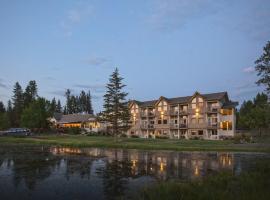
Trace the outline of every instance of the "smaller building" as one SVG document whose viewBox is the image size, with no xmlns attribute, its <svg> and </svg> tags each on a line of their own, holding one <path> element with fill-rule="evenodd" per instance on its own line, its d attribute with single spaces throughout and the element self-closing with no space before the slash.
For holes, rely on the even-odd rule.
<svg viewBox="0 0 270 200">
<path fill-rule="evenodd" d="M 79 113 L 81 114 L 71 114 L 65 115 L 59 114 L 55 114 L 53 118 L 50 119 L 50 120 L 54 125 L 55 127 L 60 128 L 67 128 L 76 127 L 84 129 L 85 131 L 89 132 L 93 131 L 94 132 L 105 131 L 106 129 L 106 127 L 104 123 L 101 123 L 97 121 L 97 117 L 95 115 L 89 114 L 83 114 Z"/>
</svg>

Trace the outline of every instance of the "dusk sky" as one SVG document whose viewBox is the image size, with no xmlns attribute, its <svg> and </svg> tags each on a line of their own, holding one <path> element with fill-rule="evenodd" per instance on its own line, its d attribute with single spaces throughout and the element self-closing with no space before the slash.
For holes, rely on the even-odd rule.
<svg viewBox="0 0 270 200">
<path fill-rule="evenodd" d="M 270 0 L 146 0 L 76 1 L 60 0 L 30 1 L 0 0 L 0 100 L 6 103 L 11 98 L 13 85 L 17 81 L 25 88 L 29 80 L 36 80 L 38 84 L 39 95 L 50 99 L 55 97 L 65 103 L 63 93 L 69 87 L 75 95 L 83 89 L 91 91 L 93 98 L 93 105 L 96 112 L 102 109 L 105 86 L 111 73 L 117 66 L 124 79 L 130 99 L 145 100 L 157 99 L 161 96 L 172 97 L 192 95 L 196 90 L 202 93 L 228 91 L 231 99 L 241 102 L 245 99 L 253 98 L 263 88 L 256 86 L 255 82 L 257 78 L 254 68 L 254 62 L 262 53 L 262 48 L 270 38 Z"/>
</svg>

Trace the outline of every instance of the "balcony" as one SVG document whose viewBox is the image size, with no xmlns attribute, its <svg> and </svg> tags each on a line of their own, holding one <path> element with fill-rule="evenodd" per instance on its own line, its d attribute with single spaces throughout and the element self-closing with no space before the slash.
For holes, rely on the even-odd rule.
<svg viewBox="0 0 270 200">
<path fill-rule="evenodd" d="M 154 125 L 152 124 L 144 124 L 139 126 L 141 127 L 139 128 L 144 129 L 154 129 Z"/>
<path fill-rule="evenodd" d="M 187 128 L 189 126 L 185 123 L 180 123 L 179 126 L 180 130 L 182 128 Z"/>
<path fill-rule="evenodd" d="M 179 124 L 170 124 L 170 128 L 173 129 L 178 129 L 179 128 Z"/>
<path fill-rule="evenodd" d="M 155 115 L 155 113 L 151 111 L 148 112 L 148 117 L 154 117 Z"/>
<path fill-rule="evenodd" d="M 140 112 L 140 117 L 147 117 L 147 113 L 145 112 Z"/>
<path fill-rule="evenodd" d="M 184 115 L 188 114 L 188 110 L 186 109 L 181 109 L 183 110 L 180 109 L 179 113 L 180 115 Z"/>
<path fill-rule="evenodd" d="M 212 129 L 217 129 L 218 127 L 218 123 L 208 123 L 207 128 Z"/>
<path fill-rule="evenodd" d="M 211 107 L 207 107 L 207 112 L 214 113 L 215 113 L 219 112 L 220 108 L 215 106 L 209 106 Z"/>
<path fill-rule="evenodd" d="M 171 116 L 177 116 L 179 113 L 179 111 L 175 110 L 171 110 L 170 113 Z"/>
<path fill-rule="evenodd" d="M 205 123 L 189 123 L 188 128 L 197 129 L 203 129 L 207 128 L 207 125 L 209 124 Z"/>
</svg>

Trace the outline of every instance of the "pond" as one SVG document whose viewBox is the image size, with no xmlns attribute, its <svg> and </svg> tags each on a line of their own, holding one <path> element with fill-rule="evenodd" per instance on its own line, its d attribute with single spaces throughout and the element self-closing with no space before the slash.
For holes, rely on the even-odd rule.
<svg viewBox="0 0 270 200">
<path fill-rule="evenodd" d="M 127 199 L 134 196 L 144 187 L 150 186 L 155 183 L 170 180 L 189 181 L 225 171 L 237 175 L 244 171 L 253 167 L 255 159 L 270 159 L 269 154 L 255 153 L 236 153 L 214 152 L 189 152 L 155 151 L 129 150 L 117 149 L 85 148 L 66 148 L 43 146 L 38 147 L 28 146 L 5 146 L 0 148 L 0 199 L 58 199 L 62 200 L 77 199 L 116 199 L 120 197 Z"/>
</svg>

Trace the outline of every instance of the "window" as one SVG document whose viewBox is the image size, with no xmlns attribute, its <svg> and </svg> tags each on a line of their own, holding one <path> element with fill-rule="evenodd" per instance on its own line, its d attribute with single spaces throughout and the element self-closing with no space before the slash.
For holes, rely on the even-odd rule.
<svg viewBox="0 0 270 200">
<path fill-rule="evenodd" d="M 158 121 L 158 124 L 162 124 L 162 120 L 160 118 Z"/>
<path fill-rule="evenodd" d="M 221 111 L 220 111 L 222 115 L 232 115 L 232 109 L 221 109 Z"/>
<path fill-rule="evenodd" d="M 191 131 L 191 135 L 193 135 L 193 136 L 197 134 L 197 132 L 195 131 Z"/>
<path fill-rule="evenodd" d="M 177 124 L 178 122 L 177 118 L 175 121 L 174 119 L 174 124 Z"/>
<path fill-rule="evenodd" d="M 165 119 L 164 121 L 163 119 L 163 124 L 167 124 L 167 119 Z"/>
<path fill-rule="evenodd" d="M 217 130 L 212 130 L 211 133 L 211 135 L 217 135 Z"/>
<path fill-rule="evenodd" d="M 198 133 L 198 135 L 203 135 L 203 130 L 199 130 Z"/>
<path fill-rule="evenodd" d="M 220 123 L 220 128 L 223 130 L 232 130 L 232 122 L 230 121 L 224 121 Z"/>
</svg>

